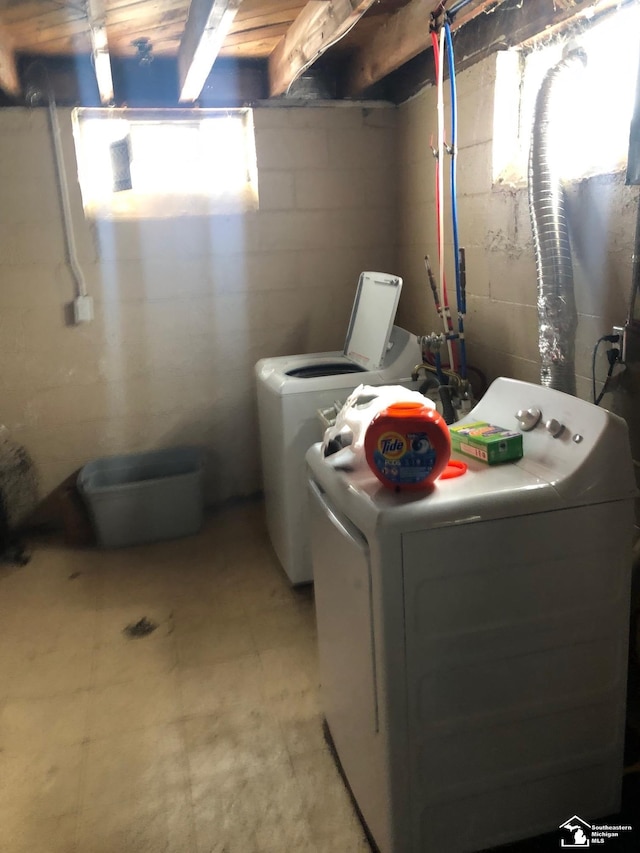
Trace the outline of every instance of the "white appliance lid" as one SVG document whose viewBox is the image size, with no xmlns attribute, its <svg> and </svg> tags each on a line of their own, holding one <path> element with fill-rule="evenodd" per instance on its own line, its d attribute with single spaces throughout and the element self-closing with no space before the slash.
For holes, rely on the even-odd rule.
<svg viewBox="0 0 640 853">
<path fill-rule="evenodd" d="M 383 367 L 392 328 L 396 313 L 402 286 L 402 279 L 396 275 L 374 272 L 361 272 L 359 280 L 344 347 L 344 355 L 357 364 L 369 370 L 377 370 Z"/>
</svg>

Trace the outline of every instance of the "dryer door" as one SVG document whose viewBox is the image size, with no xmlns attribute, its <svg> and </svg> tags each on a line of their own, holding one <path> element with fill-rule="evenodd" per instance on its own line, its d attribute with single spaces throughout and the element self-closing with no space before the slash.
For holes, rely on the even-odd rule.
<svg viewBox="0 0 640 853">
<path fill-rule="evenodd" d="M 383 741 L 378 729 L 378 711 L 373 629 L 371 580 L 368 543 L 354 525 L 327 503 L 326 496 L 315 482 L 311 482 L 311 540 L 318 636 L 322 707 L 342 769 L 362 815 L 380 850 L 388 851 L 389 820 L 387 780 L 385 771 Z"/>
<path fill-rule="evenodd" d="M 351 740 L 362 735 L 376 733 L 378 725 L 377 714 L 369 552 L 367 541 L 348 519 L 340 516 L 326 501 L 326 496 L 315 482 L 311 482 L 311 537 L 323 709 L 337 746 L 344 733 Z"/>
</svg>

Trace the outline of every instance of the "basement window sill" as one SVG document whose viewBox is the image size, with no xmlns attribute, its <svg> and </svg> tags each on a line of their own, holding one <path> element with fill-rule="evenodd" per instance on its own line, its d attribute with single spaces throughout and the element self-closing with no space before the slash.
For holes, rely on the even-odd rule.
<svg viewBox="0 0 640 853">
<path fill-rule="evenodd" d="M 239 215 L 254 212 L 259 209 L 257 194 L 250 188 L 245 188 L 239 192 L 226 196 L 222 194 L 214 199 L 206 195 L 151 194 L 147 195 L 127 191 L 119 193 L 106 202 L 92 201 L 85 206 L 85 216 L 91 220 L 125 220 L 166 219 L 180 217 L 208 217 L 218 215 Z"/>
</svg>

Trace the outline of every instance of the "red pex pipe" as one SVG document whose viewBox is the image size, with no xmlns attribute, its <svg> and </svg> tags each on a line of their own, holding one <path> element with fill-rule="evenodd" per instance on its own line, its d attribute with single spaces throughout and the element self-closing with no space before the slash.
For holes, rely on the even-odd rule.
<svg viewBox="0 0 640 853">
<path fill-rule="evenodd" d="M 441 256 L 441 248 L 442 217 L 439 178 L 439 158 L 444 154 L 439 149 L 436 161 L 436 169 L 435 192 L 438 251 L 438 258 L 440 266 L 444 265 L 444 260 Z M 443 306 L 443 316 L 445 323 L 445 332 L 453 333 L 454 329 L 451 317 L 446 284 L 446 275 L 442 272 L 443 288 L 442 298 Z M 435 75 L 437 83 L 437 89 L 439 89 L 440 69 L 440 49 L 438 35 L 436 31 L 432 28 L 431 35 L 434 57 Z M 447 347 L 450 357 L 449 367 L 454 371 L 458 371 L 457 347 L 455 342 L 449 341 Z"/>
</svg>

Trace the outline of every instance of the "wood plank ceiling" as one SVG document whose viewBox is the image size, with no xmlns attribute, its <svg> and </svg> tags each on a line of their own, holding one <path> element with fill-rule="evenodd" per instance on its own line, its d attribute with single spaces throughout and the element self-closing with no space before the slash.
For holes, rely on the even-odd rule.
<svg viewBox="0 0 640 853">
<path fill-rule="evenodd" d="M 200 101 L 202 92 L 211 89 L 212 67 L 215 60 L 256 64 L 265 80 L 264 93 L 273 98 L 287 93 L 296 79 L 321 59 L 339 69 L 341 97 L 359 97 L 430 47 L 429 23 L 431 14 L 454 10 L 451 29 L 458 30 L 471 22 L 491 41 L 485 19 L 491 18 L 494 43 L 496 23 L 500 22 L 502 45 L 509 42 L 504 25 L 518 23 L 526 38 L 591 7 L 611 7 L 614 0 L 531 0 L 527 3 L 504 0 L 381 0 L 146 0 L 0 0 L 0 89 L 8 99 L 21 100 L 24 88 L 21 72 L 25 59 L 59 62 L 93 58 L 94 68 L 122 63 L 153 59 L 175 64 L 178 100 L 186 104 Z M 464 56 L 480 54 L 483 46 L 468 38 Z M 114 102 L 114 90 L 99 84 L 102 102 Z M 115 101 L 120 101 L 116 86 Z"/>
</svg>

